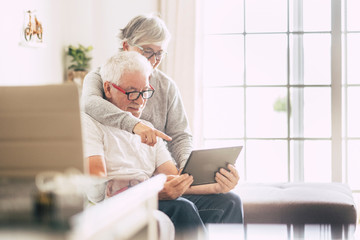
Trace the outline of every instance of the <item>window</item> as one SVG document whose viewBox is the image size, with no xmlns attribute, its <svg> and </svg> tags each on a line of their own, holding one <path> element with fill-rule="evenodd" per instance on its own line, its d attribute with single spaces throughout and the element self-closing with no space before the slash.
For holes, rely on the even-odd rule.
<svg viewBox="0 0 360 240">
<path fill-rule="evenodd" d="M 205 0 L 201 8 L 202 26 L 202 81 L 203 90 L 202 135 L 202 147 L 214 147 L 241 144 L 245 146 L 238 167 L 245 181 L 277 182 L 282 181 L 328 182 L 333 181 L 346 181 L 355 190 L 360 188 L 360 160 L 360 112 L 359 108 L 360 96 L 360 23 L 358 16 L 360 5 L 356 0 L 331 1 L 325 0 L 222 0 Z"/>
<path fill-rule="evenodd" d="M 344 163 L 346 167 L 346 180 L 354 190 L 355 189 L 360 194 L 360 176 L 359 172 L 360 166 L 360 109 L 359 105 L 360 101 L 360 70 L 359 66 L 360 62 L 360 23 L 359 18 L 360 2 L 355 0 L 348 0 L 343 2 L 343 7 L 346 13 L 344 18 L 342 38 L 343 40 L 343 83 L 342 87 L 343 93 L 343 126 L 342 136 L 343 142 L 343 159 L 346 160 Z"/>
</svg>

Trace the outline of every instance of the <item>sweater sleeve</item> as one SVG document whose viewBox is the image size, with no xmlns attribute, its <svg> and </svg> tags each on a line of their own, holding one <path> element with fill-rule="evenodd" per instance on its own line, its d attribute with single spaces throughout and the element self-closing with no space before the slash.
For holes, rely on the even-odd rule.
<svg viewBox="0 0 360 240">
<path fill-rule="evenodd" d="M 172 141 L 168 142 L 168 148 L 176 162 L 179 169 L 183 168 L 193 148 L 192 140 L 192 136 L 188 120 L 179 91 L 175 85 L 173 85 L 173 89 L 169 95 L 173 97 L 170 100 L 167 116 L 166 127 L 165 131 L 168 135 L 172 137 Z"/>
<path fill-rule="evenodd" d="M 131 113 L 123 111 L 105 99 L 104 100 L 104 96 L 103 83 L 99 72 L 101 68 L 97 68 L 97 69 L 87 74 L 84 80 L 83 85 L 81 101 L 83 111 L 84 111 L 92 117 L 101 123 L 105 125 L 122 129 L 132 133 L 134 127 L 140 120 L 132 115 Z"/>
</svg>

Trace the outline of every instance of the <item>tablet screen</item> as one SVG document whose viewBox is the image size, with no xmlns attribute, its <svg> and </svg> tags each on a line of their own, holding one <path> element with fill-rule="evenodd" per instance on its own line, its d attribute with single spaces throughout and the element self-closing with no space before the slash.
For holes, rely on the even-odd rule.
<svg viewBox="0 0 360 240">
<path fill-rule="evenodd" d="M 209 149 L 193 150 L 188 159 L 184 167 L 182 173 L 187 173 L 193 176 L 194 180 L 191 186 L 204 184 L 215 183 L 215 174 L 222 168 L 227 169 L 227 165 L 230 164 L 234 165 L 242 149 L 242 146 L 237 146 L 233 147 L 229 147 Z"/>
</svg>

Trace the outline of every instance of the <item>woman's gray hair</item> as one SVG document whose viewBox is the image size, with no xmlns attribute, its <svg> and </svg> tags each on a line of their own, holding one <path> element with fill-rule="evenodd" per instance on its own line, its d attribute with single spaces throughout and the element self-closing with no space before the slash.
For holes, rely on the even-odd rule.
<svg viewBox="0 0 360 240">
<path fill-rule="evenodd" d="M 121 29 L 119 34 L 117 35 L 120 40 L 120 49 L 124 48 L 123 47 L 123 42 L 127 41 L 131 45 L 142 45 L 158 43 L 167 42 L 171 39 L 171 35 L 166 26 L 163 20 L 157 16 L 153 14 L 149 14 L 145 15 L 140 15 L 134 18 L 129 22 L 125 28 Z"/>
<path fill-rule="evenodd" d="M 139 72 L 143 73 L 148 79 L 151 74 L 153 69 L 149 61 L 143 56 L 139 53 L 134 51 L 121 51 L 109 58 L 104 65 L 100 68 L 100 74 L 104 84 L 107 81 L 119 85 L 121 84 L 121 78 L 124 73 L 128 73 Z"/>
</svg>

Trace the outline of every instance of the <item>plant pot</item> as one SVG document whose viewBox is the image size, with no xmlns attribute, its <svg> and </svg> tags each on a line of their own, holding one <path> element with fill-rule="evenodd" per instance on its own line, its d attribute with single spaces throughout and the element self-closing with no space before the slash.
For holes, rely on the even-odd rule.
<svg viewBox="0 0 360 240">
<path fill-rule="evenodd" d="M 68 71 L 68 73 L 67 80 L 73 82 L 79 86 L 80 87 L 82 87 L 83 83 L 83 81 L 85 77 L 88 72 L 86 71 L 77 71 L 72 70 Z"/>
</svg>

